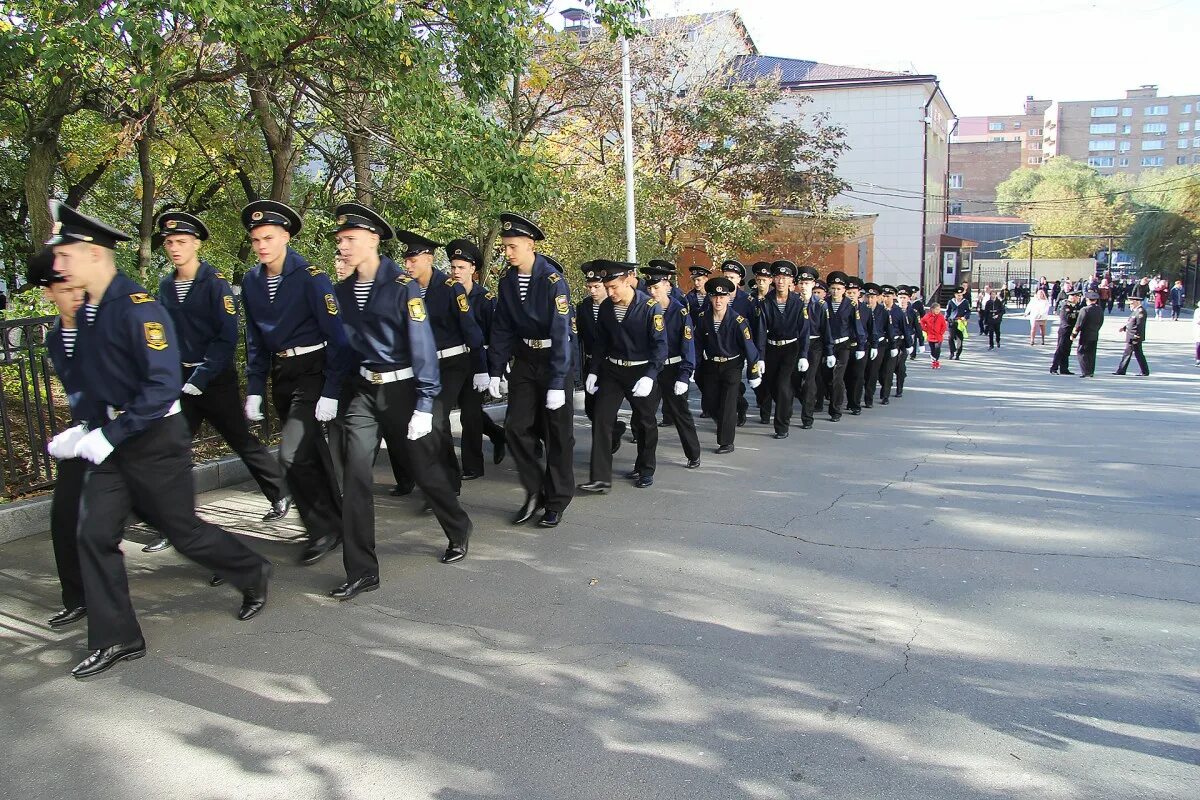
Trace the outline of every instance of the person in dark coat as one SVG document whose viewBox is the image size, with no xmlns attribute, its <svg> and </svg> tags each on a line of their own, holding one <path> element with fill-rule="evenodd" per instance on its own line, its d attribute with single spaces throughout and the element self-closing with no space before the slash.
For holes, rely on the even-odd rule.
<svg viewBox="0 0 1200 800">
<path fill-rule="evenodd" d="M 1001 337 L 1001 323 L 1006 310 L 1004 302 L 998 295 L 994 295 L 985 302 L 981 309 L 981 315 L 988 337 L 989 345 L 988 350 L 999 348 Z"/>
<path fill-rule="evenodd" d="M 1070 346 L 1073 339 L 1073 332 L 1080 313 L 1081 291 L 1073 288 L 1059 308 L 1059 327 L 1057 333 L 1057 343 L 1050 370 L 1050 374 L 1074 375 L 1069 369 Z"/>
<path fill-rule="evenodd" d="M 1099 297 L 1098 292 L 1090 291 L 1085 294 L 1086 305 L 1079 315 L 1071 338 L 1077 342 L 1077 350 L 1081 377 L 1094 377 L 1096 353 L 1100 331 L 1104 320 L 1103 309 L 1098 305 Z"/>
<path fill-rule="evenodd" d="M 1133 308 L 1127 321 L 1119 330 L 1126 334 L 1126 346 L 1122 357 L 1117 368 L 1112 374 L 1117 375 L 1125 375 L 1131 358 L 1136 358 L 1142 376 L 1149 376 L 1150 372 L 1143 350 L 1143 342 L 1145 341 L 1147 314 L 1143 306 L 1139 304 Z"/>
</svg>

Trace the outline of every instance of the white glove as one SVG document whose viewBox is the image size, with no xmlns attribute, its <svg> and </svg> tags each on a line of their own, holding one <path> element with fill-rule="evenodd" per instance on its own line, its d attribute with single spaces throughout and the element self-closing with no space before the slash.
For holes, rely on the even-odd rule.
<svg viewBox="0 0 1200 800">
<path fill-rule="evenodd" d="M 502 397 L 501 378 L 497 377 L 490 377 L 487 388 L 488 393 L 495 399 L 499 399 Z"/>
<path fill-rule="evenodd" d="M 898 349 L 892 348 L 889 353 L 890 357 L 896 357 L 898 354 Z"/>
<path fill-rule="evenodd" d="M 642 377 L 636 381 L 632 389 L 632 395 L 639 398 L 649 396 L 654 386 L 654 381 L 649 377 Z"/>
<path fill-rule="evenodd" d="M 407 438 L 414 441 L 432 432 L 433 417 L 431 412 L 414 411 L 410 420 L 407 433 Z"/>
<path fill-rule="evenodd" d="M 676 381 L 675 380 L 673 389 L 675 395 L 683 395 L 688 391 L 689 387 L 688 382 Z"/>
<path fill-rule="evenodd" d="M 801 357 L 798 362 L 798 367 L 799 371 L 804 372 L 808 371 L 810 365 L 807 358 Z"/>
<path fill-rule="evenodd" d="M 873 361 L 877 357 L 878 353 L 877 348 L 871 348 L 869 352 L 869 356 Z"/>
<path fill-rule="evenodd" d="M 94 464 L 99 465 L 112 453 L 114 448 L 99 428 L 88 432 L 77 441 L 74 456 L 86 459 Z"/>
<path fill-rule="evenodd" d="M 263 400 L 262 396 L 256 395 L 248 395 L 244 407 L 245 415 L 247 419 L 253 422 L 263 421 L 264 417 L 262 410 L 262 404 Z"/>
<path fill-rule="evenodd" d="M 506 377 L 501 377 L 499 384 L 499 390 L 502 395 L 507 395 L 509 390 L 509 385 Z"/>
<path fill-rule="evenodd" d="M 546 397 L 545 407 L 549 410 L 553 411 L 565 406 L 565 390 L 548 390 Z"/>
<path fill-rule="evenodd" d="M 765 361 L 759 360 L 757 363 L 757 373 L 760 377 L 765 374 Z"/>
<path fill-rule="evenodd" d="M 203 392 L 203 391 L 189 382 L 184 384 L 182 388 L 182 393 L 192 396 L 200 396 Z"/>
<path fill-rule="evenodd" d="M 65 430 L 56 435 L 48 444 L 47 450 L 52 457 L 60 460 L 74 458 L 78 442 L 88 433 L 85 426 L 81 424 Z"/>
<path fill-rule="evenodd" d="M 854 356 L 855 360 L 861 360 L 865 355 L 865 351 L 855 351 Z"/>
<path fill-rule="evenodd" d="M 328 422 L 334 419 L 337 414 L 338 408 L 338 400 L 321 396 L 317 402 L 315 412 L 315 418 L 321 422 Z"/>
<path fill-rule="evenodd" d="M 473 375 L 472 380 L 472 386 L 475 391 L 480 392 L 484 392 L 489 390 L 490 379 L 487 373 L 478 373 Z"/>
<path fill-rule="evenodd" d="M 751 389 L 756 389 L 761 384 L 762 380 L 761 378 L 753 378 L 748 381 L 748 384 Z"/>
<path fill-rule="evenodd" d="M 588 374 L 585 379 L 585 389 L 588 394 L 595 394 L 598 389 L 598 376 L 594 374 Z"/>
<path fill-rule="evenodd" d="M 827 356 L 825 360 L 825 365 L 827 368 L 831 368 L 835 367 L 836 363 L 836 356 Z"/>
</svg>

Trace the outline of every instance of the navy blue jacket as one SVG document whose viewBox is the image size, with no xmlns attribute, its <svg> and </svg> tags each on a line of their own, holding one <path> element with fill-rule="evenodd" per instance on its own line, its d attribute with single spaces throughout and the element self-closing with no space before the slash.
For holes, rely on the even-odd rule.
<svg viewBox="0 0 1200 800">
<path fill-rule="evenodd" d="M 183 303 L 179 302 L 175 286 L 175 273 L 165 276 L 159 283 L 158 299 L 171 316 L 179 341 L 179 356 L 181 363 L 201 363 L 197 368 L 183 368 L 183 380 L 202 390 L 206 388 L 212 379 L 233 365 L 238 338 L 237 309 L 231 287 L 210 264 L 202 261 Z"/>
<path fill-rule="evenodd" d="M 856 304 L 844 295 L 836 313 L 833 309 L 832 294 L 825 301 L 831 338 L 834 342 L 843 337 L 849 337 L 851 346 L 857 350 L 864 350 L 866 346 L 866 330 Z"/>
<path fill-rule="evenodd" d="M 377 372 L 395 371 L 411 367 L 416 381 L 417 398 L 416 411 L 432 412 L 433 402 L 441 389 L 434 332 L 425 303 L 421 298 L 419 284 L 390 258 L 382 255 L 369 297 L 363 309 L 359 311 L 354 289 L 358 273 L 351 274 L 334 288 L 342 310 L 340 321 L 357 364 Z"/>
<path fill-rule="evenodd" d="M 292 348 L 325 343 L 325 382 L 321 396 L 338 399 L 344 376 L 353 368 L 353 358 L 346 341 L 338 306 L 330 280 L 320 269 L 310 266 L 304 258 L 289 248 L 282 270 L 283 277 L 273 302 L 269 299 L 264 266 L 257 263 L 243 277 L 241 298 L 246 319 L 247 345 L 247 395 L 263 395 L 274 353 Z"/>
<path fill-rule="evenodd" d="M 510 268 L 499 280 L 497 293 L 498 297 L 492 326 L 488 360 L 491 377 L 502 376 L 520 340 L 551 340 L 548 385 L 550 390 L 565 390 L 573 356 L 571 340 L 571 300 L 567 280 L 540 255 L 536 255 L 526 300 L 522 303 L 516 268 Z"/>
<path fill-rule="evenodd" d="M 898 304 L 893 304 L 890 310 L 886 309 L 888 319 L 887 324 L 890 335 L 890 349 L 907 348 L 911 346 L 911 337 L 908 328 L 906 311 L 902 310 Z"/>
<path fill-rule="evenodd" d="M 623 320 L 618 320 L 615 313 L 615 303 L 610 299 L 606 299 L 601 303 L 596 326 L 597 335 L 594 349 L 591 353 L 588 370 L 589 374 L 599 374 L 601 366 L 606 358 L 630 361 L 648 360 L 645 376 L 655 380 L 668 353 L 664 314 L 655 301 L 643 292 L 635 291 L 634 297 L 630 302 Z"/>
<path fill-rule="evenodd" d="M 430 316 L 438 351 L 465 345 L 470 349 L 469 359 L 473 373 L 487 373 L 487 361 L 482 330 L 471 313 L 469 299 L 463 286 L 435 268 L 425 292 L 424 302 Z"/>
<path fill-rule="evenodd" d="M 807 305 L 801 296 L 793 292 L 789 292 L 784 311 L 780 312 L 776 303 L 776 296 L 774 291 L 759 303 L 759 311 L 761 337 L 760 342 L 764 350 L 770 340 L 781 341 L 791 339 L 798 339 L 799 352 L 803 357 L 807 352 L 807 346 L 810 329 Z"/>
<path fill-rule="evenodd" d="M 48 354 L 55 372 L 63 386 L 66 394 L 73 424 L 79 424 L 85 421 L 87 416 L 82 407 L 83 396 L 81 389 L 78 363 L 73 356 L 68 356 L 63 343 L 61 318 L 56 321 L 48 332 L 45 341 Z M 77 324 L 83 324 L 82 312 L 77 320 Z"/>
<path fill-rule="evenodd" d="M 808 311 L 810 323 L 810 342 L 813 337 L 819 337 L 824 355 L 828 357 L 834 355 L 834 347 L 829 320 L 828 307 L 825 302 L 813 295 L 808 301 Z"/>
<path fill-rule="evenodd" d="M 101 299 L 94 323 L 88 325 L 83 307 L 79 312 L 80 325 L 73 360 L 77 364 L 82 396 L 80 408 L 90 429 L 102 428 L 105 437 L 114 447 L 145 430 L 150 423 L 165 416 L 180 395 L 181 375 L 177 341 L 170 315 L 141 286 L 118 272 Z M 111 422 L 106 415 L 109 406 L 124 412 Z"/>
<path fill-rule="evenodd" d="M 495 309 L 495 294 L 488 290 L 482 284 L 474 283 L 468 297 L 470 312 L 483 337 L 484 347 L 490 342 L 490 332 Z"/>
<path fill-rule="evenodd" d="M 577 304 L 575 317 L 576 323 L 576 334 L 580 343 L 582 352 L 585 358 L 589 358 L 595 351 L 598 335 L 598 325 L 596 313 L 598 306 L 593 299 L 589 296 Z M 585 362 L 585 370 L 588 363 Z"/>
<path fill-rule="evenodd" d="M 904 309 L 906 316 L 906 332 L 909 338 L 910 346 L 924 345 L 925 339 L 923 329 L 920 324 L 921 313 L 914 304 L 910 304 L 907 309 Z"/>
<path fill-rule="evenodd" d="M 709 306 L 708 296 L 694 289 L 685 294 L 685 304 L 694 327 L 697 322 L 699 312 Z"/>
<path fill-rule="evenodd" d="M 727 310 L 719 330 L 713 329 L 712 308 L 706 308 L 700 312 L 698 322 L 695 329 L 698 357 L 730 357 L 745 356 L 748 374 L 752 378 L 759 377 L 757 366 L 759 352 L 754 341 L 750 320 L 732 310 L 732 304 Z"/>
<path fill-rule="evenodd" d="M 953 298 L 947 302 L 946 312 L 947 320 L 952 323 L 960 319 L 969 319 L 971 314 L 971 308 L 969 300 L 958 301 Z"/>
<path fill-rule="evenodd" d="M 869 308 L 870 314 L 868 328 L 869 347 L 881 350 L 889 350 L 893 347 L 892 342 L 894 333 L 890 315 L 882 302 L 877 302 L 874 308 Z"/>
<path fill-rule="evenodd" d="M 662 312 L 668 349 L 667 358 L 679 357 L 677 381 L 687 382 L 695 371 L 696 361 L 695 341 L 691 319 L 683 303 L 672 300 Z"/>
</svg>

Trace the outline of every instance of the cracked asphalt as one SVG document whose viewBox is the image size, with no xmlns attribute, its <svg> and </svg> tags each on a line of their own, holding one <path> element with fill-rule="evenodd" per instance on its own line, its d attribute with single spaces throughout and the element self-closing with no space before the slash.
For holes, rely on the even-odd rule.
<svg viewBox="0 0 1200 800">
<path fill-rule="evenodd" d="M 376 498 L 383 588 L 342 605 L 323 597 L 342 577 L 338 556 L 306 569 L 293 564 L 298 547 L 253 524 L 265 503 L 248 485 L 200 497 L 205 512 L 236 522 L 278 566 L 267 612 L 247 624 L 235 622 L 236 593 L 206 586 L 207 575 L 172 552 L 146 556 L 132 540 L 126 548 L 133 595 L 148 639 L 149 655 L 83 684 L 67 675 L 84 653 L 84 629 L 50 632 L 42 623 L 58 606 L 49 537 L 31 537 L 0 547 L 0 735 L 9 766 L 0 776 L 0 797 L 65 797 L 525 799 L 740 798 L 1194 798 L 1200 796 L 1200 526 L 1197 386 L 1188 323 L 1150 323 L 1148 379 L 1109 376 L 1121 349 L 1109 321 L 1096 380 L 1047 375 L 1051 349 L 1023 344 L 1024 321 L 1010 318 L 1004 348 L 989 354 L 973 336 L 962 362 L 913 362 L 903 399 L 777 441 L 754 419 L 738 433 L 736 453 L 717 458 L 711 422 L 700 421 L 705 465 L 690 473 L 673 431 L 662 429 L 655 488 L 577 498 L 554 532 L 507 524 L 522 497 L 509 461 L 465 487 L 464 500 L 477 528 L 468 560 L 452 567 L 435 562 L 446 542 L 416 497 L 393 499 L 382 458 Z M 590 433 L 578 416 L 577 477 L 584 480 Z M 634 447 L 627 443 L 615 459 L 617 474 L 631 466 Z"/>
</svg>

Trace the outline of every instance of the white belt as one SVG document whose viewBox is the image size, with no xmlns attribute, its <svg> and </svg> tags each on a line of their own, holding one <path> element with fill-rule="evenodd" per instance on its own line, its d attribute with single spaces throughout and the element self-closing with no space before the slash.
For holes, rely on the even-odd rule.
<svg viewBox="0 0 1200 800">
<path fill-rule="evenodd" d="M 682 358 L 680 355 L 675 357 L 670 357 L 664 360 L 663 364 L 666 366 L 672 365 L 681 362 Z"/>
<path fill-rule="evenodd" d="M 540 349 L 549 348 L 552 344 L 552 339 L 523 339 L 525 344 L 532 349 Z"/>
<path fill-rule="evenodd" d="M 181 404 L 179 400 L 176 400 L 162 417 L 165 418 L 175 415 L 181 411 Z M 109 420 L 115 420 L 119 416 L 125 412 L 112 406 L 106 406 L 106 412 Z"/>
<path fill-rule="evenodd" d="M 414 377 L 414 370 L 410 367 L 395 371 L 383 372 L 378 372 L 370 370 L 364 367 L 360 367 L 359 374 L 373 384 L 384 384 L 409 379 Z"/>
<path fill-rule="evenodd" d="M 185 362 L 181 362 L 181 366 L 189 368 L 195 368 L 203 365 L 206 362 L 197 362 L 193 363 Z"/>
<path fill-rule="evenodd" d="M 610 357 L 606 357 L 606 360 L 615 365 L 625 367 L 638 366 L 650 363 L 646 360 L 630 361 L 617 359 Z"/>
<path fill-rule="evenodd" d="M 810 335 L 809 339 L 818 339 L 822 337 L 818 334 L 819 335 Z"/>
<path fill-rule="evenodd" d="M 846 336 L 834 340 L 834 344 L 840 344 L 849 341 L 850 336 Z"/>
<path fill-rule="evenodd" d="M 286 358 L 293 357 L 309 353 L 318 351 L 326 347 L 326 343 L 323 342 L 315 345 L 290 348 L 283 351 L 276 352 L 275 355 L 281 358 Z"/>
<path fill-rule="evenodd" d="M 437 355 L 439 359 L 446 358 L 470 352 L 469 348 L 466 344 L 437 351 Z"/>
<path fill-rule="evenodd" d="M 798 341 L 798 337 L 785 340 L 767 340 L 767 344 L 774 346 L 785 346 Z"/>
<path fill-rule="evenodd" d="M 705 359 L 718 363 L 725 363 L 741 359 L 742 356 L 725 357 L 717 356 L 709 356 L 705 353 Z"/>
<path fill-rule="evenodd" d="M 881 342 L 885 341 L 888 338 L 885 336 L 880 336 L 882 337 L 878 337 L 878 341 Z"/>
</svg>

